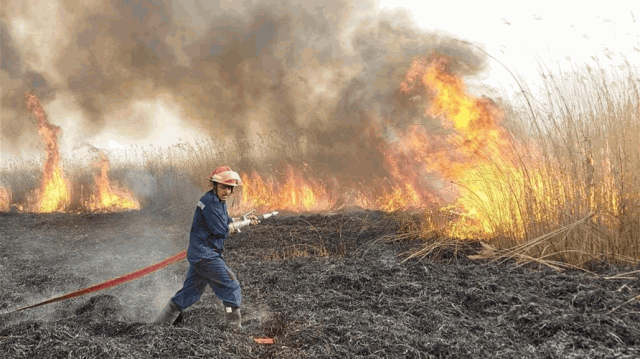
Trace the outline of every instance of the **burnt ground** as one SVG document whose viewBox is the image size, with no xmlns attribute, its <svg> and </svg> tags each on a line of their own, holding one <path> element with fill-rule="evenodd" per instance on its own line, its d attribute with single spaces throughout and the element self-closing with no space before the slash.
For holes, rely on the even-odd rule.
<svg viewBox="0 0 640 359">
<path fill-rule="evenodd" d="M 198 303 L 185 311 L 183 323 L 173 326 L 150 324 L 171 296 L 180 287 L 187 269 L 186 260 L 130 283 L 89 295 L 19 312 L 11 310 L 110 279 L 156 262 L 186 248 L 192 209 L 181 209 L 178 217 L 168 212 L 152 211 L 87 215 L 53 214 L 0 214 L 0 356 L 14 358 L 38 357 L 107 358 L 213 358 L 564 358 L 640 358 L 640 300 L 632 300 L 640 293 L 640 278 L 637 273 L 614 279 L 608 277 L 639 268 L 601 267 L 596 275 L 579 271 L 562 273 L 542 267 L 468 260 L 472 248 L 454 253 L 444 251 L 440 257 L 402 262 L 402 254 L 417 247 L 418 242 L 392 243 L 379 239 L 398 230 L 395 222 L 382 213 L 366 211 L 346 214 L 275 217 L 228 240 L 225 255 L 227 263 L 235 271 L 244 289 L 243 330 L 226 327 L 222 320 L 222 307 L 209 288 Z M 256 344 L 252 339 L 260 336 L 276 339 L 273 345 Z"/>
</svg>

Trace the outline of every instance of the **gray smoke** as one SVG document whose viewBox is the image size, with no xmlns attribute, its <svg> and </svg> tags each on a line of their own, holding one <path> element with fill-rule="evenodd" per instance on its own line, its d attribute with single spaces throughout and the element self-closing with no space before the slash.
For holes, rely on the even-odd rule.
<svg viewBox="0 0 640 359">
<path fill-rule="evenodd" d="M 4 5 L 2 23 L 2 99 L 2 152 L 40 148 L 37 130 L 23 103 L 24 90 L 34 91 L 46 105 L 58 101 L 56 110 L 73 112 L 76 120 L 62 124 L 63 134 L 81 141 L 114 128 L 132 138 L 143 139 L 154 130 L 154 113 L 134 108 L 134 102 L 162 98 L 180 108 L 181 125 L 210 137 L 232 138 L 244 143 L 252 137 L 276 131 L 280 141 L 294 141 L 302 152 L 302 141 L 313 155 L 308 159 L 322 171 L 332 171 L 359 178 L 380 169 L 381 149 L 389 138 L 371 130 L 372 125 L 393 128 L 424 117 L 423 109 L 397 90 L 413 57 L 435 51 L 451 56 L 453 72 L 463 75 L 477 73 L 485 64 L 485 58 L 451 38 L 419 29 L 407 11 L 380 11 L 374 1 L 323 0 L 321 7 L 317 1 L 220 2 L 199 0 L 124 0 L 55 2 L 40 0 L 26 3 L 13 0 Z"/>
</svg>

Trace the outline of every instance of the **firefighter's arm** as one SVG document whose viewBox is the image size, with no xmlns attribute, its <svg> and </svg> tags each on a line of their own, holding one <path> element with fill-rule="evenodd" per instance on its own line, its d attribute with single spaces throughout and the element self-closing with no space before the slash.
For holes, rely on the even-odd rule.
<svg viewBox="0 0 640 359">
<path fill-rule="evenodd" d="M 226 233 L 221 215 L 213 210 L 213 205 L 209 202 L 204 199 L 198 203 L 198 207 L 200 207 L 207 226 L 210 231 L 216 236 L 223 237 Z"/>
</svg>

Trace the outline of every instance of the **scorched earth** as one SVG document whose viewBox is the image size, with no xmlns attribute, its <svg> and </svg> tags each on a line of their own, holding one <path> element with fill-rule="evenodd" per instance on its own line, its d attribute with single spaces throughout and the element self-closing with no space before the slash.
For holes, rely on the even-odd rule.
<svg viewBox="0 0 640 359">
<path fill-rule="evenodd" d="M 282 215 L 229 238 L 224 258 L 237 275 L 243 288 L 243 330 L 224 326 L 222 308 L 210 289 L 184 313 L 184 321 L 174 326 L 151 324 L 168 298 L 180 288 L 188 267 L 185 260 L 137 280 L 97 293 L 18 312 L 14 310 L 140 269 L 186 249 L 192 208 L 176 208 L 164 211 L 148 210 L 106 214 L 46 214 L 0 213 L 0 324 L 0 356 L 11 358 L 39 357 L 108 358 L 452 358 L 631 358 L 640 357 L 640 280 L 637 273 L 614 277 L 638 269 L 601 266 L 591 271 L 558 272 L 549 268 L 505 262 L 470 260 L 467 256 L 478 248 L 472 244 L 458 251 L 443 251 L 426 259 L 402 261 L 406 252 L 416 249 L 420 242 L 395 242 L 386 240 L 398 230 L 398 224 L 392 215 L 371 211 L 319 215 Z M 256 343 L 253 338 L 274 338 L 273 345 Z"/>
</svg>

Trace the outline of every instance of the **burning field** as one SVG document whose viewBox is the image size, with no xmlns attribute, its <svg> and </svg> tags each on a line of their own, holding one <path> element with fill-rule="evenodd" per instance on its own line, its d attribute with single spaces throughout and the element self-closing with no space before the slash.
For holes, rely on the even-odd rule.
<svg viewBox="0 0 640 359">
<path fill-rule="evenodd" d="M 483 48 L 450 36 L 418 28 L 407 11 L 381 11 L 374 2 L 333 0 L 321 8 L 304 0 L 288 4 L 268 0 L 250 6 L 206 1 L 146 1 L 113 0 L 62 3 L 50 2 L 42 6 L 8 2 L 2 22 L 2 161 L 0 184 L 0 210 L 24 213 L 100 213 L 174 207 L 194 202 L 206 187 L 204 176 L 220 164 L 239 170 L 246 185 L 232 204 L 232 212 L 284 210 L 299 213 L 317 213 L 355 209 L 420 212 L 423 216 L 411 234 L 423 239 L 485 240 L 507 257 L 542 261 L 554 267 L 581 267 L 598 261 L 637 266 L 640 255 L 637 239 L 640 232 L 640 152 L 638 147 L 640 107 L 634 75 L 612 80 L 590 68 L 561 80 L 545 75 L 546 98 L 535 98 L 524 84 L 517 100 L 507 100 L 494 92 L 468 88 L 467 81 L 487 70 L 489 58 Z"/>
<path fill-rule="evenodd" d="M 468 86 L 468 81 L 488 68 L 487 52 L 472 43 L 415 27 L 409 13 L 380 11 L 374 2 L 326 1 L 322 8 L 315 1 L 243 3 L 108 0 L 27 5 L 10 1 L 1 20 L 2 56 L 0 203 L 1 306 L 0 351 L 12 357 L 505 357 L 639 357 L 640 165 L 640 80 L 631 72 L 618 80 L 590 68 L 561 79 L 544 73 L 545 98 L 536 98 L 523 83 L 515 101 Z M 232 215 L 278 211 L 284 213 L 229 239 L 224 255 L 244 286 L 244 330 L 232 330 L 222 324 L 220 304 L 211 293 L 187 310 L 179 326 L 148 324 L 181 285 L 187 268 L 184 261 L 115 287 L 29 309 L 14 311 L 151 266 L 185 249 L 194 205 L 208 187 L 206 177 L 220 164 L 239 171 L 243 184 L 228 203 Z M 255 338 L 275 339 L 271 346 L 254 342 Z"/>
</svg>

